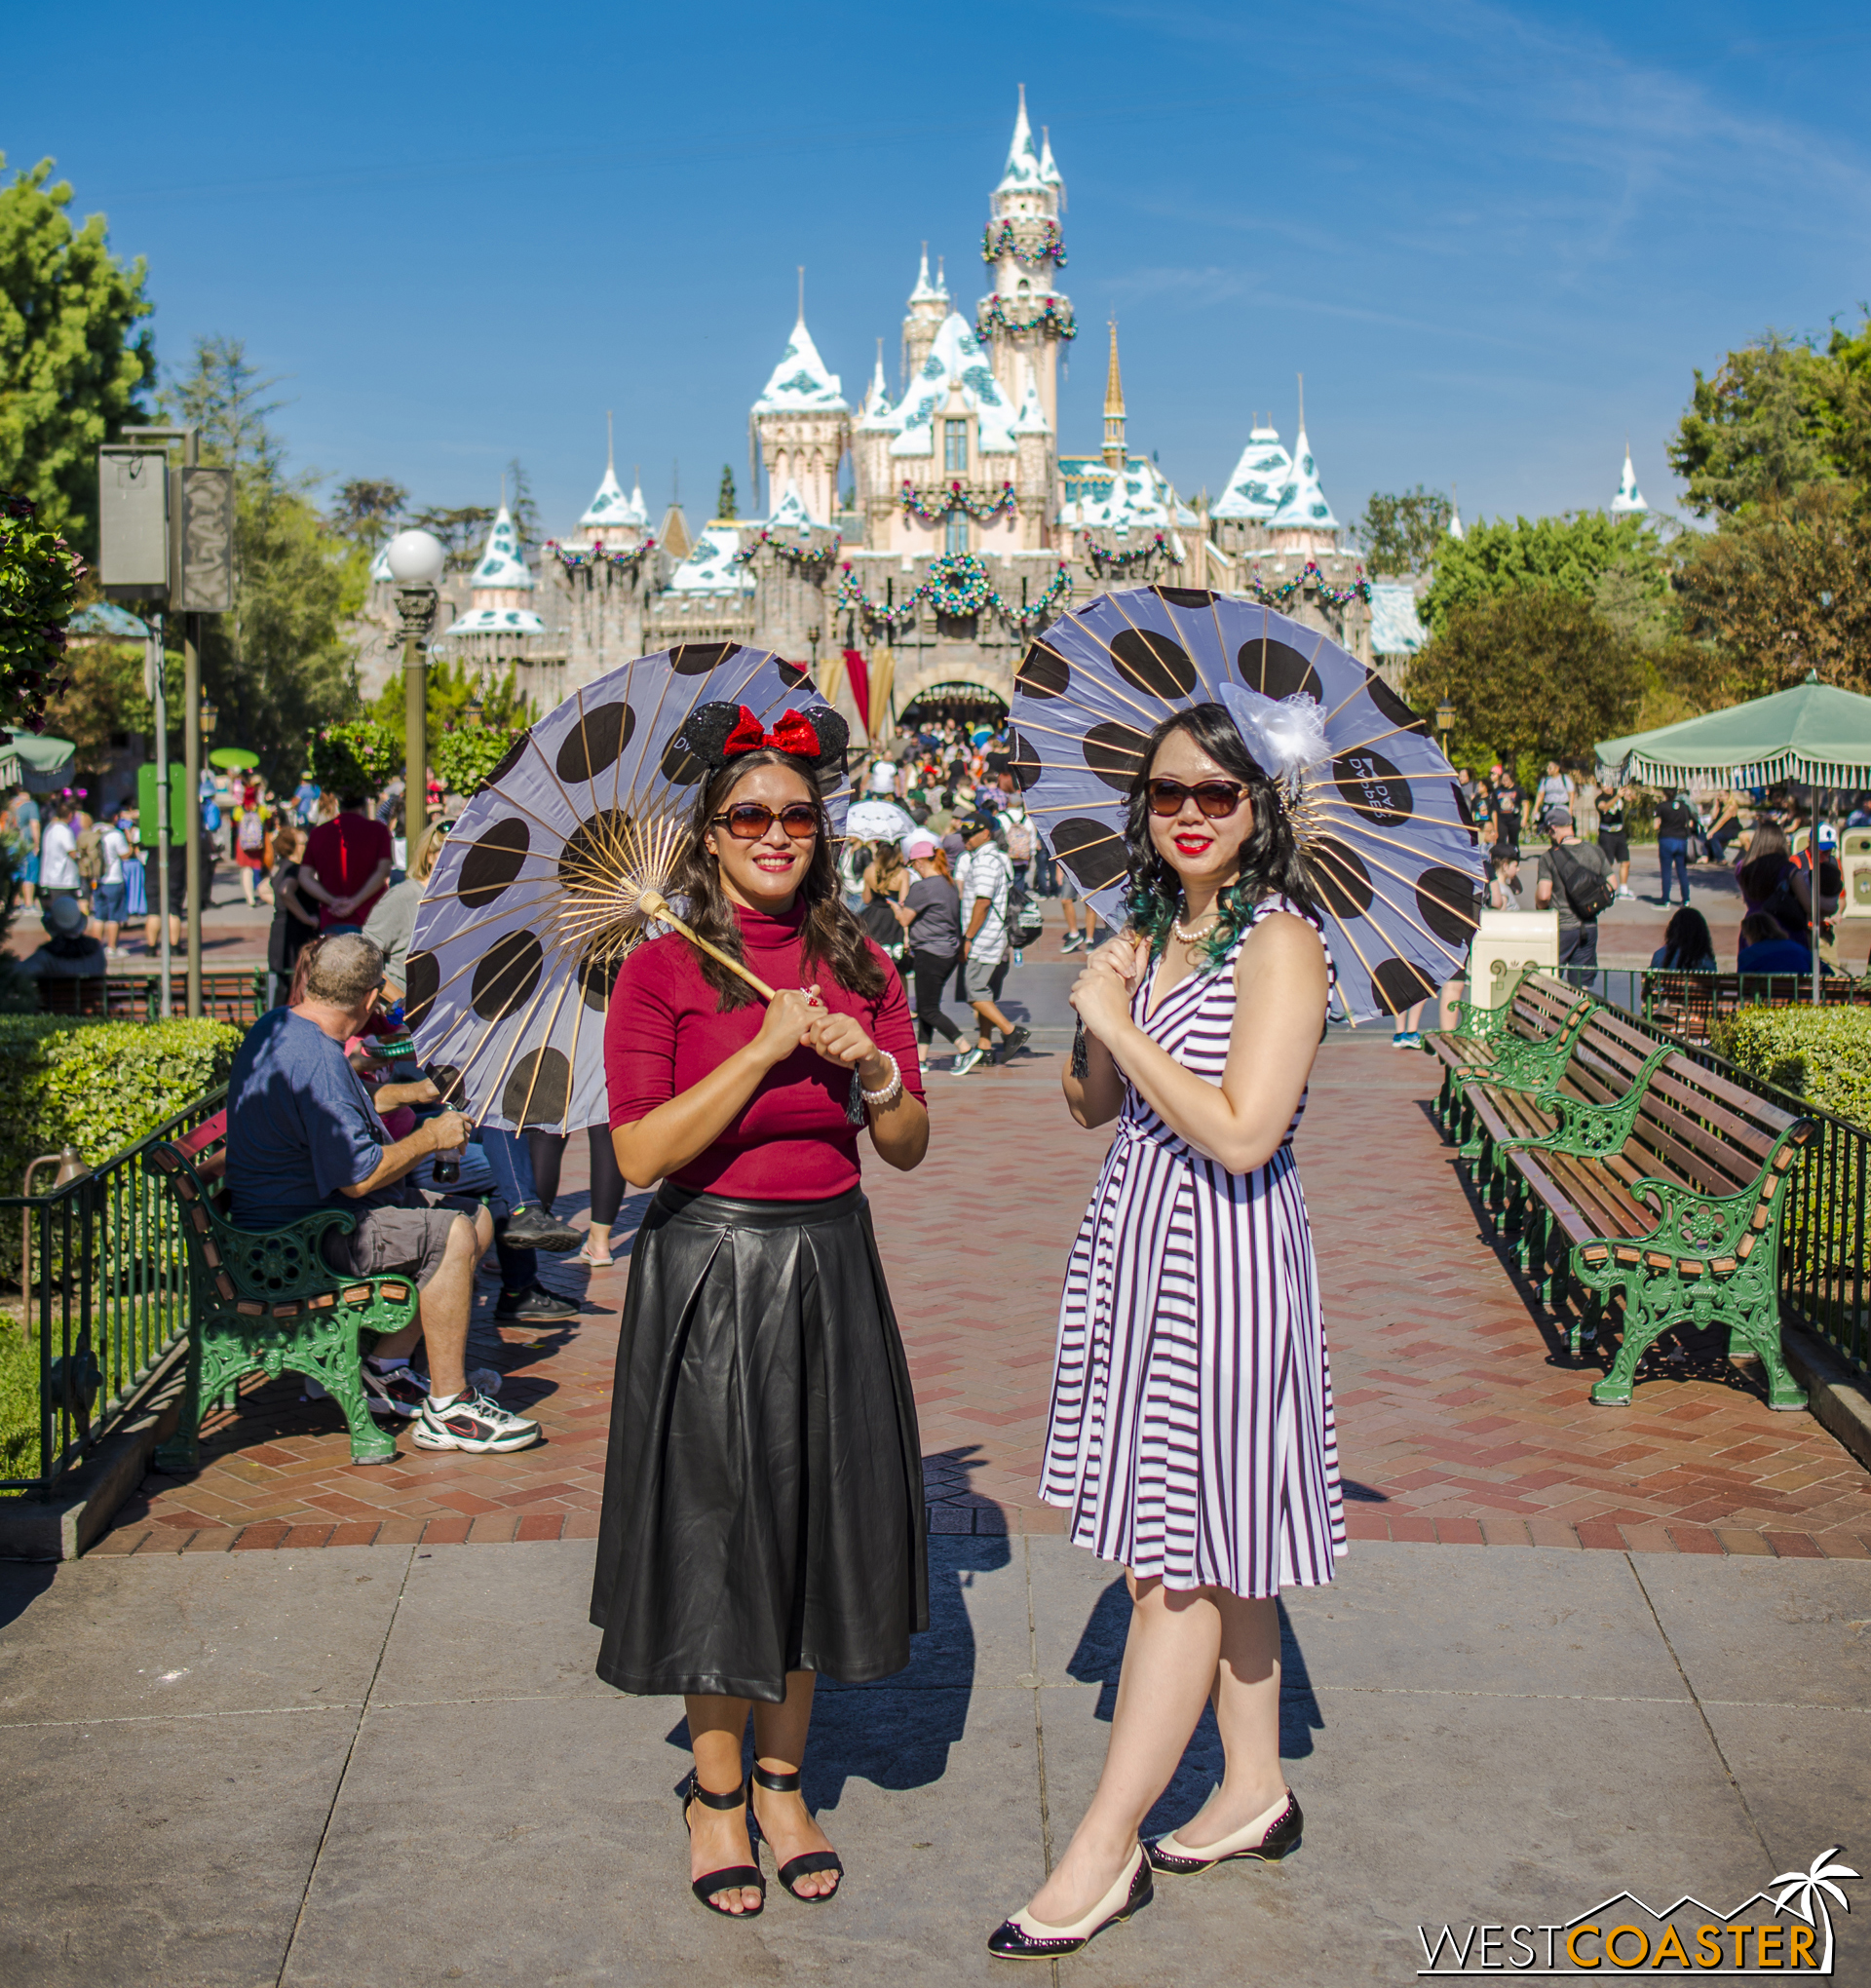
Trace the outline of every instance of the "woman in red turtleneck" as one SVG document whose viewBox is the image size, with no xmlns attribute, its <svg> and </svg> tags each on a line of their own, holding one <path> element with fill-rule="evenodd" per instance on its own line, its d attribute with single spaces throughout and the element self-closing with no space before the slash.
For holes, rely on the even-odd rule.
<svg viewBox="0 0 1871 1988">
<path fill-rule="evenodd" d="M 741 1754 L 750 1708 L 756 1744 L 751 1807 L 789 1893 L 812 1902 L 832 1896 L 843 1870 L 798 1791 L 817 1672 L 864 1683 L 900 1670 L 928 1615 L 920 1444 L 906 1364 L 859 1181 L 860 1130 L 886 1162 L 907 1171 L 922 1161 L 929 1135 L 910 1016 L 900 978 L 842 904 L 821 796 L 821 778 L 842 780 L 846 728 L 828 709 L 788 715 L 769 734 L 742 707 L 715 705 L 692 714 L 680 741 L 705 769 L 687 852 L 671 887 L 693 928 L 775 990 L 770 1003 L 678 934 L 642 945 L 625 962 L 610 1002 L 604 1047 L 615 1150 L 627 1180 L 663 1183 L 635 1242 L 623 1319 L 592 1615 L 604 1633 L 596 1669 L 622 1691 L 684 1694 L 696 1768 L 683 1793 L 695 1895 L 717 1913 L 746 1917 L 762 1909 L 765 1884 L 750 1845 Z"/>
</svg>

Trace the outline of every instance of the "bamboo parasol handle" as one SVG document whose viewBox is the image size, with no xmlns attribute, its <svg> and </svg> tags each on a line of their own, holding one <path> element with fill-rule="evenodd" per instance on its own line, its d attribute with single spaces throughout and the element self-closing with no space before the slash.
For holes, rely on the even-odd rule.
<svg viewBox="0 0 1871 1988">
<path fill-rule="evenodd" d="M 674 914 L 666 898 L 653 889 L 646 889 L 639 895 L 638 905 L 644 915 L 670 926 L 699 948 L 742 977 L 767 1001 L 773 1000 L 775 990 L 748 970 L 745 966 L 696 934 L 687 924 Z"/>
</svg>

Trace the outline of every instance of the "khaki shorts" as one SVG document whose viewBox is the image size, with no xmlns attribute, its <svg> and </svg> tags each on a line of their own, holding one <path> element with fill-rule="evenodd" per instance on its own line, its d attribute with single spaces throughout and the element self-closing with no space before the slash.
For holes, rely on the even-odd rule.
<svg viewBox="0 0 1871 1988">
<path fill-rule="evenodd" d="M 441 1266 L 450 1231 L 458 1216 L 476 1217 L 479 1203 L 416 1191 L 418 1204 L 360 1209 L 355 1229 L 346 1234 L 328 1230 L 322 1244 L 325 1262 L 341 1276 L 365 1277 L 400 1275 L 411 1278 L 420 1289 L 429 1283 Z"/>
<path fill-rule="evenodd" d="M 972 950 L 964 963 L 963 974 L 964 996 L 970 1003 L 997 1001 L 1006 978 L 1009 962 L 1005 953 L 994 959 L 984 959 Z"/>
</svg>

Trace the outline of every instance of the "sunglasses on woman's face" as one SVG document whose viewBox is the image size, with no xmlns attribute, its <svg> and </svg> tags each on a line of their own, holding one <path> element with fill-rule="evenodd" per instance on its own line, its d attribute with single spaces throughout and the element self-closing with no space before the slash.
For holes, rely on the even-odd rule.
<svg viewBox="0 0 1871 1988">
<path fill-rule="evenodd" d="M 1160 818 L 1171 818 L 1180 813 L 1186 801 L 1193 797 L 1202 816 L 1210 820 L 1223 819 L 1233 814 L 1239 806 L 1244 789 L 1241 784 L 1224 781 L 1206 781 L 1190 785 L 1169 778 L 1153 778 L 1147 785 L 1149 812 Z"/>
<path fill-rule="evenodd" d="M 766 836 L 777 818 L 790 839 L 808 839 L 817 834 L 820 823 L 819 810 L 810 803 L 793 803 L 776 811 L 761 803 L 745 802 L 732 805 L 711 820 L 716 824 L 725 824 L 735 839 L 751 842 Z"/>
</svg>

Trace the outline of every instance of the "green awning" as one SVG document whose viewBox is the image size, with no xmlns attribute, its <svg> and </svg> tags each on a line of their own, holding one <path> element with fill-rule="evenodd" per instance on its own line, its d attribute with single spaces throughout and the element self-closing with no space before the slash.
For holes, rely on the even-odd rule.
<svg viewBox="0 0 1871 1988">
<path fill-rule="evenodd" d="M 0 791 L 19 784 L 36 793 L 55 792 L 64 785 L 75 759 L 75 745 L 70 741 L 31 733 L 0 734 Z"/>
<path fill-rule="evenodd" d="M 1871 787 L 1871 699 L 1811 679 L 1790 690 L 1644 733 L 1599 743 L 1595 750 L 1600 763 L 1638 783 L 1664 784 L 1697 780 L 1719 785 L 1763 786 L 1789 780 L 1804 784 L 1837 787 Z"/>
</svg>

